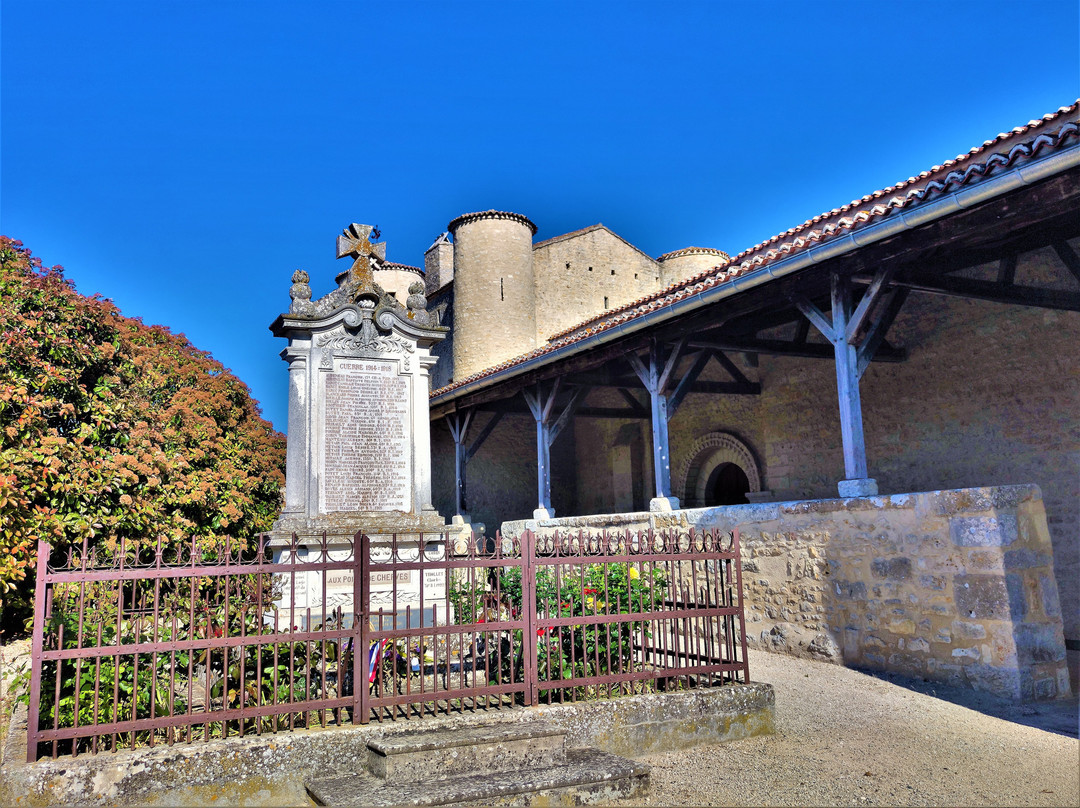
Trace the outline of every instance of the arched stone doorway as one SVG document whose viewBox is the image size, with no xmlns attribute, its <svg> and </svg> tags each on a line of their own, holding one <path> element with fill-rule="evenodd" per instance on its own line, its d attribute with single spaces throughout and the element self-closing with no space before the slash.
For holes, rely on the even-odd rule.
<svg viewBox="0 0 1080 808">
<path fill-rule="evenodd" d="M 747 476 L 740 466 L 730 462 L 725 462 L 715 467 L 709 476 L 704 488 L 703 504 L 707 507 L 740 504 L 748 503 L 749 482 Z"/>
<path fill-rule="evenodd" d="M 713 432 L 702 437 L 694 443 L 681 467 L 677 483 L 673 490 L 681 492 L 682 507 L 708 507 L 743 503 L 761 500 L 763 495 L 760 469 L 752 451 L 742 440 L 727 432 Z"/>
</svg>

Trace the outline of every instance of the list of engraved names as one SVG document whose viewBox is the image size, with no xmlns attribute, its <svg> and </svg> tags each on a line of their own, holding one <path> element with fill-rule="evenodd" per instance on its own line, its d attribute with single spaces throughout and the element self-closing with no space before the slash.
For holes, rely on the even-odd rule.
<svg viewBox="0 0 1080 808">
<path fill-rule="evenodd" d="M 356 360 L 341 363 L 326 378 L 322 488 L 324 512 L 410 510 L 411 477 L 410 470 L 411 447 L 409 441 L 409 395 L 407 379 L 397 375 L 397 362 Z"/>
</svg>

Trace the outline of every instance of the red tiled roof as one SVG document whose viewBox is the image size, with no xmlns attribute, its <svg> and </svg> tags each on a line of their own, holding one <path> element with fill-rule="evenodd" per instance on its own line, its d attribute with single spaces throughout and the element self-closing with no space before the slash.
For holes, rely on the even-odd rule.
<svg viewBox="0 0 1080 808">
<path fill-rule="evenodd" d="M 717 255 L 721 257 L 721 260 L 726 261 L 730 258 L 728 254 L 720 250 L 712 248 L 689 247 L 665 253 L 656 259 L 659 263 L 670 259 L 690 255 Z"/>
<path fill-rule="evenodd" d="M 974 184 L 1022 159 L 1035 157 L 1043 151 L 1060 149 L 1069 139 L 1080 140 L 1080 125 L 1074 120 L 1065 121 L 1056 131 L 1047 131 L 1050 125 L 1080 110 L 1079 99 L 1073 104 L 986 141 L 982 145 L 906 180 L 814 217 L 738 254 L 726 262 L 617 309 L 604 312 L 554 337 L 545 345 L 491 367 L 432 392 L 431 398 L 443 395 L 465 385 L 552 352 L 596 334 L 668 306 L 708 288 L 727 283 L 740 276 L 862 226 L 878 221 L 896 210 L 911 208 L 964 186 Z"/>
<path fill-rule="evenodd" d="M 393 262 L 384 262 L 377 268 L 380 270 L 401 270 L 408 271 L 423 275 L 424 271 L 422 268 Z"/>
<path fill-rule="evenodd" d="M 447 231 L 452 234 L 462 225 L 485 219 L 501 219 L 514 221 L 524 225 L 530 229 L 534 236 L 537 230 L 536 225 L 524 215 L 511 212 L 492 210 L 464 214 L 453 219 L 447 226 Z"/>
</svg>

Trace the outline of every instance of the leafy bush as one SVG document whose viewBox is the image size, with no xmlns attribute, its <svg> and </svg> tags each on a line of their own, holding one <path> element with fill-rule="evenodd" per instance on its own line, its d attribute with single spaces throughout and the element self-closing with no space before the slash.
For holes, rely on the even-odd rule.
<svg viewBox="0 0 1080 808">
<path fill-rule="evenodd" d="M 666 573 L 659 569 L 643 575 L 635 564 L 588 564 L 581 566 L 565 565 L 558 581 L 551 566 L 542 566 L 536 569 L 536 614 L 545 619 L 604 616 L 653 611 L 661 608 L 668 586 Z M 644 621 L 628 620 L 624 622 L 583 623 L 537 630 L 536 639 L 540 680 L 555 681 L 632 671 L 634 667 L 634 645 L 642 640 L 647 627 Z M 511 567 L 500 570 L 495 587 L 452 580 L 448 594 L 459 624 L 482 622 L 499 613 L 501 619 L 516 619 L 522 612 L 524 601 L 521 567 Z M 514 637 L 513 648 L 521 648 L 521 637 Z M 510 672 L 503 670 L 498 672 L 505 680 Z M 514 663 L 519 670 L 523 660 L 517 659 Z M 515 678 L 520 679 L 519 671 L 515 669 Z"/>
<path fill-rule="evenodd" d="M 19 242 L 0 235 L 0 595 L 5 631 L 20 627 L 30 612 L 37 538 L 44 538 L 60 549 L 84 544 L 115 550 L 122 540 L 129 545 L 161 540 L 166 547 L 195 539 L 202 550 L 219 546 L 227 538 L 242 543 L 269 527 L 278 510 L 286 442 L 261 415 L 246 386 L 210 355 L 193 347 L 185 337 L 122 315 L 109 300 L 79 295 L 58 266 L 47 269 Z"/>
<path fill-rule="evenodd" d="M 92 727 L 115 722 L 182 716 L 190 712 L 206 719 L 196 724 L 101 736 L 105 749 L 145 746 L 153 736 L 158 741 L 176 740 L 190 731 L 197 740 L 241 731 L 241 719 L 217 717 L 223 711 L 280 704 L 280 713 L 243 718 L 242 731 L 274 731 L 318 721 L 318 711 L 287 709 L 292 704 L 327 697 L 336 682 L 336 672 L 323 681 L 323 674 L 339 660 L 338 640 L 302 640 L 259 643 L 259 636 L 281 629 L 274 617 L 281 586 L 268 575 L 233 575 L 228 592 L 194 578 L 181 578 L 174 592 L 153 604 L 153 582 L 109 582 L 112 591 L 84 592 L 96 605 L 93 610 L 80 609 L 80 585 L 58 585 L 54 592 L 54 616 L 46 620 L 44 631 L 46 649 L 97 649 L 96 653 L 74 660 L 42 662 L 40 729 L 87 728 L 86 734 L 78 740 L 77 751 L 87 751 L 96 744 Z M 190 644 L 184 648 L 155 652 L 109 654 L 114 647 L 149 642 Z M 240 646 L 211 648 L 208 642 L 224 637 L 244 637 L 248 640 Z M 57 750 L 65 754 L 76 750 L 73 740 L 59 741 Z M 118 614 L 116 605 L 122 594 L 125 604 L 139 604 Z M 326 629 L 334 628 L 341 620 L 337 612 Z M 28 704 L 29 695 L 25 690 L 19 699 Z M 80 632 L 79 613 L 85 615 Z"/>
</svg>

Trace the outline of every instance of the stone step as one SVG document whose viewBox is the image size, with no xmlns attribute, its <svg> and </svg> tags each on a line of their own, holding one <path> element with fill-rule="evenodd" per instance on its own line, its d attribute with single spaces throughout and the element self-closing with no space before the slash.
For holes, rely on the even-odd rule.
<svg viewBox="0 0 1080 808">
<path fill-rule="evenodd" d="M 541 768 L 557 765 L 565 760 L 564 731 L 549 722 L 530 721 L 526 722 L 472 726 L 448 730 L 420 730 L 373 739 L 368 742 L 368 771 L 379 779 L 395 784 L 427 781 L 463 775 Z"/>
<path fill-rule="evenodd" d="M 564 763 L 540 768 L 519 768 L 503 772 L 466 775 L 422 782 L 391 784 L 368 773 L 314 780 L 305 784 L 309 794 L 317 804 L 328 806 L 373 806 L 560 805 L 564 806 L 606 803 L 614 800 L 644 796 L 649 786 L 649 769 L 647 765 L 592 749 L 568 749 Z"/>
</svg>

